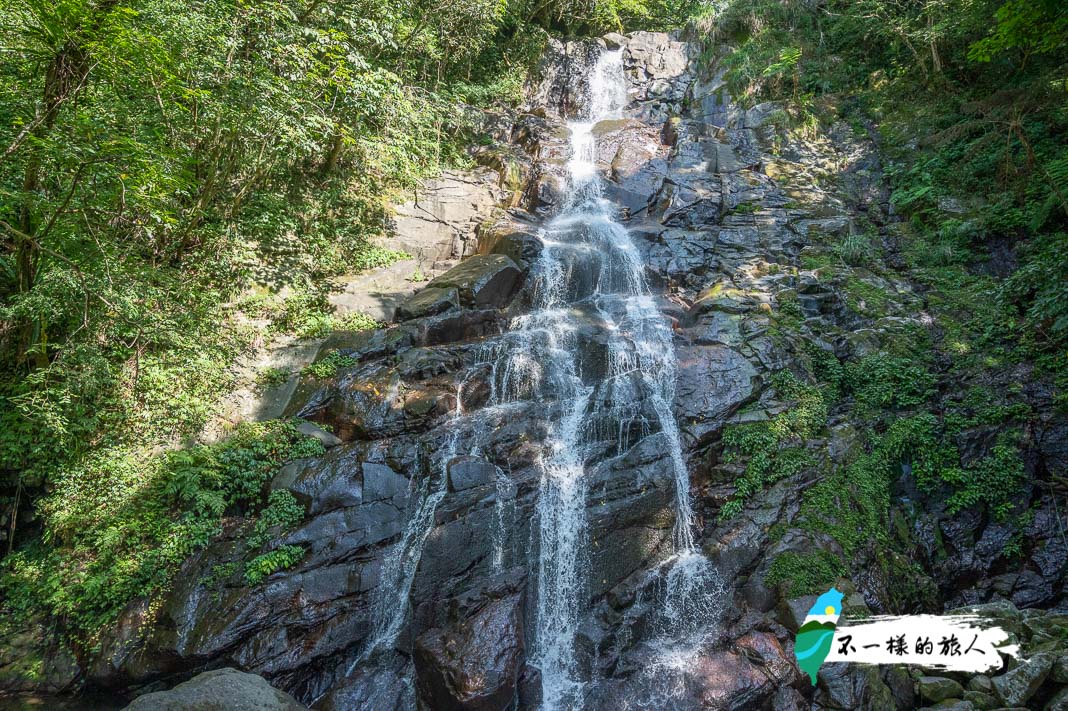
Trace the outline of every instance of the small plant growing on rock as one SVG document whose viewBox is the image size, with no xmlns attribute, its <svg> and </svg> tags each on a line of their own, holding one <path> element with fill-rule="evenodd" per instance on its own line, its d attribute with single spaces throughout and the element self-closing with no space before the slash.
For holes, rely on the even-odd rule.
<svg viewBox="0 0 1068 711">
<path fill-rule="evenodd" d="M 291 373 L 287 369 L 275 367 L 268 367 L 257 374 L 255 382 L 260 387 L 265 389 L 281 385 L 287 381 Z"/>
<path fill-rule="evenodd" d="M 286 545 L 258 556 L 247 564 L 245 574 L 245 580 L 250 585 L 255 585 L 274 573 L 290 567 L 299 561 L 303 556 L 304 551 L 300 546 Z"/>
<path fill-rule="evenodd" d="M 354 358 L 350 356 L 342 355 L 339 351 L 334 351 L 322 359 L 303 368 L 301 372 L 302 375 L 318 379 L 322 379 L 333 377 L 339 369 L 349 367 L 356 365 L 358 361 Z"/>
<path fill-rule="evenodd" d="M 304 518 L 304 509 L 290 492 L 285 490 L 276 490 L 269 495 L 268 504 L 261 512 L 253 527 L 253 531 L 248 540 L 249 546 L 253 548 L 258 547 L 268 542 L 272 535 L 271 530 L 276 527 L 283 531 L 292 527 Z"/>
<path fill-rule="evenodd" d="M 866 266 L 874 260 L 874 252 L 869 235 L 861 234 L 850 234 L 834 247 L 835 254 L 842 262 L 850 266 Z"/>
</svg>

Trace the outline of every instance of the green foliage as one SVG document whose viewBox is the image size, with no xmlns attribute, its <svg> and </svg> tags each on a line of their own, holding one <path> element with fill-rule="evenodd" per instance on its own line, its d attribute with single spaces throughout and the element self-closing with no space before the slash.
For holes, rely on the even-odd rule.
<svg viewBox="0 0 1068 711">
<path fill-rule="evenodd" d="M 893 356 L 886 353 L 878 353 L 846 364 L 844 370 L 844 383 L 860 403 L 870 408 L 898 410 L 925 404 L 934 394 L 936 379 L 922 360 Z"/>
<path fill-rule="evenodd" d="M 294 444 L 304 439 L 288 422 L 269 422 L 239 427 L 232 437 L 219 443 L 152 455 L 113 460 L 103 451 L 100 457 L 69 473 L 57 484 L 54 492 L 40 502 L 40 513 L 48 520 L 47 541 L 26 546 L 4 559 L 0 568 L 0 589 L 16 610 L 42 613 L 64 620 L 73 633 L 91 637 L 135 596 L 150 596 L 165 588 L 185 558 L 220 532 L 224 515 L 249 515 L 260 507 L 266 482 L 281 463 L 290 458 Z M 272 525 L 293 523 L 295 514 L 292 500 L 272 495 L 265 514 Z"/>
<path fill-rule="evenodd" d="M 291 375 L 290 371 L 283 368 L 273 367 L 267 367 L 256 375 L 256 382 L 260 387 L 265 388 L 275 387 L 281 385 L 287 381 Z"/>
<path fill-rule="evenodd" d="M 412 259 L 411 255 L 405 252 L 376 246 L 372 246 L 363 250 L 351 260 L 351 268 L 361 271 L 383 267 L 405 259 Z"/>
<path fill-rule="evenodd" d="M 846 279 L 845 286 L 846 302 L 852 310 L 867 317 L 878 318 L 885 315 L 890 302 L 889 297 L 883 289 L 867 280 L 851 276 Z"/>
<path fill-rule="evenodd" d="M 1063 49 L 1068 40 L 1068 18 L 1062 5 L 1056 0 L 1009 0 L 996 11 L 997 24 L 990 36 L 973 44 L 969 50 L 969 58 L 980 61 L 989 61 L 998 55 L 1020 50 L 1025 54 L 1044 54 Z"/>
<path fill-rule="evenodd" d="M 983 504 L 988 505 L 998 520 L 1004 520 L 1010 512 L 1010 499 L 1019 494 L 1025 479 L 1025 469 L 1017 443 L 1018 435 L 1013 432 L 1004 432 L 989 455 L 967 468 L 951 467 L 940 472 L 941 480 L 954 487 L 955 491 L 947 502 L 947 512 L 954 513 L 965 508 Z"/>
<path fill-rule="evenodd" d="M 840 242 L 834 245 L 833 251 L 842 262 L 850 266 L 867 266 L 874 260 L 874 253 L 870 237 L 865 234 L 854 233 L 848 235 Z"/>
<path fill-rule="evenodd" d="M 783 291 L 778 294 L 776 298 L 779 311 L 791 319 L 798 320 L 803 318 L 804 314 L 797 295 L 795 291 Z"/>
<path fill-rule="evenodd" d="M 297 335 L 302 338 L 322 338 L 335 331 L 357 331 L 374 329 L 382 326 L 378 322 L 364 314 L 354 312 L 340 317 L 333 314 L 307 314 L 297 331 Z"/>
<path fill-rule="evenodd" d="M 1005 303 L 1023 312 L 1031 338 L 1039 341 L 1068 342 L 1068 259 L 1064 258 L 1068 250 L 1068 233 L 1058 232 L 1050 235 L 1041 235 L 1023 247 L 1021 265 L 1004 283 L 1000 295 Z"/>
<path fill-rule="evenodd" d="M 1059 2 L 943 0 L 921 3 L 891 3 L 884 0 L 833 0 L 815 5 L 764 0 L 729 0 L 713 4 L 695 22 L 695 31 L 733 42 L 737 48 L 721 60 L 732 96 L 747 101 L 785 99 L 784 116 L 802 113 L 825 98 L 843 107 L 838 117 L 857 125 L 860 118 L 878 127 L 895 210 L 909 220 L 913 235 L 907 249 L 912 267 L 928 270 L 958 267 L 978 281 L 974 263 L 1005 261 L 989 248 L 999 240 L 1019 246 L 1021 271 L 973 303 L 980 310 L 999 300 L 1024 317 L 1030 329 L 1025 346 L 1037 355 L 1063 353 L 1068 337 L 1064 315 L 1064 259 L 1050 258 L 1063 250 L 1068 216 L 1068 161 L 1064 137 L 1068 134 L 1068 70 L 1064 51 L 1068 22 Z M 866 265 L 872 257 L 859 238 L 852 238 L 837 248 L 839 259 L 852 266 Z M 884 305 L 853 288 L 851 307 L 864 303 L 863 314 L 882 315 Z M 976 344 L 969 338 L 953 338 L 950 345 L 970 358 Z M 1063 357 L 1050 367 L 1064 368 Z"/>
<path fill-rule="evenodd" d="M 802 504 L 801 520 L 804 527 L 832 535 L 842 546 L 848 558 L 868 544 L 888 544 L 890 492 L 890 482 L 899 474 L 902 463 L 911 461 L 914 470 L 935 466 L 929 461 L 933 444 L 934 418 L 921 414 L 917 417 L 895 420 L 882 436 L 873 435 L 870 450 L 861 454 L 848 464 L 833 471 L 805 493 Z"/>
<path fill-rule="evenodd" d="M 234 562 L 229 562 L 221 564 L 214 565 L 210 573 L 201 580 L 202 584 L 209 589 L 215 589 L 221 586 L 230 578 L 235 575 L 238 569 L 238 564 Z"/>
<path fill-rule="evenodd" d="M 322 456 L 326 450 L 322 442 L 315 438 L 311 437 L 306 437 L 295 442 L 290 450 L 289 455 L 290 459 L 302 459 Z"/>
<path fill-rule="evenodd" d="M 797 597 L 825 592 L 840 578 L 848 575 L 848 569 L 840 558 L 825 551 L 819 550 L 812 553 L 801 554 L 790 551 L 776 556 L 771 565 L 764 581 L 767 586 L 773 586 L 785 583 L 788 597 Z"/>
<path fill-rule="evenodd" d="M 354 357 L 343 355 L 337 351 L 333 351 L 325 357 L 307 366 L 301 371 L 302 375 L 308 376 L 318 379 L 325 379 L 334 376 L 338 370 L 355 366 L 358 362 Z"/>
<path fill-rule="evenodd" d="M 334 314 L 324 292 L 301 291 L 284 298 L 263 294 L 253 295 L 240 302 L 241 310 L 248 315 L 269 320 L 271 333 L 282 333 L 295 335 L 300 338 L 321 338 L 338 330 L 355 331 L 373 329 L 382 325 L 363 313 L 354 312 L 341 316 Z"/>
<path fill-rule="evenodd" d="M 725 521 L 740 512 L 745 501 L 771 483 L 793 475 L 814 464 L 813 458 L 803 446 L 804 440 L 812 437 L 825 425 L 828 405 L 824 391 L 816 386 L 805 384 L 789 371 L 775 373 L 772 382 L 780 399 L 793 402 L 792 407 L 768 421 L 726 426 L 722 437 L 725 463 L 745 460 L 745 473 L 735 481 L 735 494 L 721 509 L 720 518 Z"/>
<path fill-rule="evenodd" d="M 248 539 L 248 545 L 253 548 L 261 546 L 269 541 L 272 535 L 271 530 L 275 528 L 286 531 L 304 518 L 304 509 L 289 491 L 279 490 L 270 492 L 267 505 L 261 512 Z"/>
<path fill-rule="evenodd" d="M 300 546 L 290 545 L 285 545 L 260 555 L 256 557 L 246 565 L 245 580 L 250 585 L 256 585 L 273 573 L 286 569 L 297 563 L 303 557 L 304 551 Z"/>
</svg>

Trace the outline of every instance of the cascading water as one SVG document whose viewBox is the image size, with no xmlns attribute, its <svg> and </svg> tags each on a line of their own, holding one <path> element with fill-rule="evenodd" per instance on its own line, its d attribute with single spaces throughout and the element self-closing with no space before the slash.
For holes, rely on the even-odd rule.
<svg viewBox="0 0 1068 711">
<path fill-rule="evenodd" d="M 447 438 L 427 476 L 420 478 L 410 495 L 411 508 L 405 531 L 386 557 L 372 604 L 372 634 L 348 672 L 363 664 L 386 664 L 408 617 L 408 599 L 426 541 L 433 531 L 436 509 L 446 495 L 449 463 L 463 450 L 478 455 L 486 426 L 512 409 L 536 404 L 544 413 L 548 429 L 535 458 L 539 479 L 531 550 L 535 600 L 530 661 L 541 673 L 543 709 L 575 709 L 585 706 L 587 687 L 576 658 L 575 639 L 589 596 L 586 553 L 589 534 L 587 462 L 625 453 L 645 436 L 662 436 L 676 491 L 672 556 L 648 575 L 661 606 L 653 623 L 662 667 L 682 673 L 681 660 L 698 645 L 718 603 L 719 588 L 714 569 L 695 547 L 687 471 L 673 409 L 677 370 L 671 329 L 649 288 L 640 251 L 606 199 L 597 159 L 597 123 L 622 117 L 628 100 L 621 51 L 601 53 L 591 74 L 583 119 L 569 122 L 571 154 L 567 164 L 567 190 L 563 208 L 541 231 L 542 250 L 528 277 L 526 313 L 514 317 L 506 334 L 484 348 L 479 362 L 492 370 L 489 402 L 477 412 L 465 413 L 460 403 L 464 382 L 457 387 L 455 410 L 443 426 Z M 491 571 L 504 571 L 514 513 L 515 484 L 497 468 Z M 408 699 L 414 704 L 411 663 L 402 663 Z M 671 700 L 658 691 L 650 702 Z M 604 349 L 588 349 L 592 338 Z"/>
<path fill-rule="evenodd" d="M 575 638 L 588 593 L 582 564 L 587 536 L 585 463 L 591 446 L 606 432 L 615 433 L 617 452 L 622 453 L 638 438 L 659 430 L 666 440 L 676 485 L 674 555 L 667 574 L 662 617 L 666 645 L 689 635 L 707 620 L 708 607 L 690 600 L 714 594 L 714 571 L 694 545 L 688 477 L 673 409 L 676 369 L 671 329 L 649 290 L 640 253 L 626 229 L 615 220 L 597 166 L 596 124 L 621 117 L 628 100 L 621 51 L 602 53 L 590 76 L 587 106 L 583 119 L 569 122 L 571 153 L 567 166 L 567 195 L 562 211 L 541 231 L 542 251 L 530 273 L 530 312 L 515 318 L 503 340 L 494 371 L 492 402 L 496 404 L 531 398 L 549 405 L 552 423 L 537 463 L 540 473 L 536 540 L 536 601 L 532 663 L 541 671 L 543 709 L 574 708 L 582 706 L 584 687 L 576 669 Z M 593 318 L 606 337 L 607 361 L 604 378 L 593 384 L 584 383 L 577 322 Z"/>
</svg>

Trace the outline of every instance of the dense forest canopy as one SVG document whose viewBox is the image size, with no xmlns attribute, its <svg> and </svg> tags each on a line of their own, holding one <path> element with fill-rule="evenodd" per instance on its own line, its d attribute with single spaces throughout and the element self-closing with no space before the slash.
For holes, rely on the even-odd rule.
<svg viewBox="0 0 1068 711">
<path fill-rule="evenodd" d="M 1057 380 L 1063 407 L 1068 326 L 1068 141 L 1068 13 L 1058 0 L 757 0 L 702 3 L 670 0 L 481 0 L 370 2 L 215 0 L 0 0 L 0 451 L 0 494 L 5 520 L 4 596 L 11 612 L 54 615 L 72 634 L 90 637 L 133 597 L 162 589 L 183 558 L 217 533 L 223 515 L 246 515 L 260 530 L 294 516 L 292 502 L 260 492 L 271 467 L 314 446 L 283 422 L 247 428 L 222 444 L 190 446 L 229 383 L 228 364 L 264 335 L 249 325 L 249 317 L 268 319 L 270 333 L 317 334 L 364 325 L 333 318 L 322 297 L 326 277 L 386 263 L 399 256 L 378 238 L 390 198 L 443 167 L 468 163 L 464 147 L 478 139 L 483 110 L 513 107 L 549 36 L 676 28 L 699 40 L 727 66 L 731 92 L 740 101 L 783 100 L 795 124 L 844 117 L 875 138 L 888 156 L 894 206 L 914 230 L 910 266 L 934 288 L 957 293 L 969 310 L 960 334 L 963 367 L 992 367 L 989 359 L 1031 358 Z M 990 256 L 1004 244 L 1017 256 L 1014 270 Z M 285 564 L 286 551 L 260 563 L 261 575 Z M 964 205 L 951 218 L 946 204 Z"/>
</svg>

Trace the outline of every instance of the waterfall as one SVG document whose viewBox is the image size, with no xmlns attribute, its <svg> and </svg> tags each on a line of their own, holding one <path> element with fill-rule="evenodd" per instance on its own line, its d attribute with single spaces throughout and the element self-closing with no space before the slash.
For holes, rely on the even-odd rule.
<svg viewBox="0 0 1068 711">
<path fill-rule="evenodd" d="M 601 53 L 591 74 L 584 116 L 568 123 L 571 152 L 567 165 L 567 188 L 563 208 L 541 231 L 542 250 L 529 275 L 530 311 L 514 318 L 503 340 L 494 369 L 491 401 L 496 404 L 532 398 L 549 406 L 551 424 L 536 464 L 540 474 L 536 519 L 536 600 L 531 663 L 541 671 L 543 709 L 581 708 L 585 688 L 576 668 L 575 637 L 588 596 L 584 562 L 588 534 L 586 464 L 590 446 L 606 432 L 613 432 L 620 455 L 631 446 L 634 427 L 642 437 L 658 429 L 665 438 L 676 485 L 673 565 L 667 575 L 663 615 L 665 635 L 673 640 L 697 624 L 704 609 L 682 598 L 706 591 L 713 572 L 694 544 L 688 477 L 673 409 L 677 369 L 671 328 L 648 287 L 643 260 L 628 231 L 615 218 L 613 205 L 604 198 L 602 179 L 597 166 L 596 124 L 621 117 L 628 100 L 621 50 Z M 593 316 L 607 339 L 607 367 L 600 383 L 583 383 L 578 323 Z"/>
<path fill-rule="evenodd" d="M 408 615 L 410 593 L 426 541 L 434 526 L 435 513 L 438 505 L 448 492 L 448 465 L 457 456 L 462 430 L 460 424 L 464 416 L 461 403 L 464 380 L 457 385 L 454 408 L 444 427 L 448 432 L 448 438 L 430 473 L 415 484 L 415 476 L 411 479 L 414 490 L 409 491 L 409 502 L 415 503 L 400 539 L 383 559 L 380 581 L 373 594 L 371 607 L 372 613 L 372 633 L 362 652 L 349 666 L 349 673 L 377 652 L 392 648 L 401 632 Z"/>
<path fill-rule="evenodd" d="M 372 634 L 351 669 L 394 646 L 408 616 L 408 599 L 425 543 L 433 528 L 436 509 L 446 494 L 449 464 L 464 447 L 476 454 L 490 417 L 524 404 L 536 404 L 547 421 L 547 432 L 535 456 L 538 484 L 530 560 L 534 591 L 531 664 L 540 671 L 544 710 L 583 708 L 587 687 L 576 658 L 576 635 L 590 597 L 587 554 L 589 540 L 587 462 L 625 453 L 641 439 L 657 433 L 666 444 L 665 459 L 675 482 L 673 555 L 651 572 L 661 605 L 653 625 L 660 660 L 672 670 L 681 670 L 680 660 L 700 642 L 720 598 L 717 575 L 695 544 L 687 469 L 673 410 L 677 370 L 672 330 L 647 282 L 642 255 L 627 229 L 615 219 L 616 207 L 606 198 L 597 158 L 597 123 L 622 118 L 628 99 L 621 51 L 602 52 L 591 73 L 584 115 L 568 123 L 571 152 L 566 166 L 567 184 L 563 207 L 538 234 L 543 247 L 528 276 L 525 313 L 514 316 L 500 340 L 485 346 L 479 360 L 490 366 L 489 401 L 480 411 L 468 415 L 460 406 L 463 381 L 457 388 L 455 411 L 444 425 L 446 440 L 428 473 L 412 486 L 408 523 L 385 559 L 372 603 Z M 514 483 L 497 468 L 491 571 L 504 571 L 516 492 Z M 605 348 L 594 356 L 607 360 L 591 365 L 588 344 L 593 332 Z"/>
</svg>

